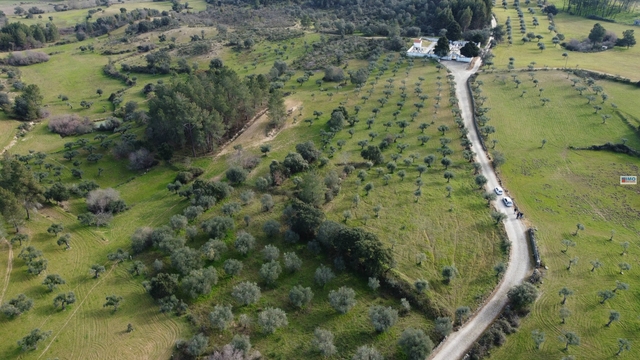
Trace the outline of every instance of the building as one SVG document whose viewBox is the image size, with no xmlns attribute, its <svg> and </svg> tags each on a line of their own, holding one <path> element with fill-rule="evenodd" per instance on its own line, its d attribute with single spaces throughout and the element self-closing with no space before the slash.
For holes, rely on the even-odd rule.
<svg viewBox="0 0 640 360">
<path fill-rule="evenodd" d="M 466 57 L 460 54 L 460 50 L 468 41 L 450 41 L 449 46 L 450 52 L 445 56 L 441 57 L 432 52 L 439 38 L 425 38 L 424 39 L 430 42 L 428 46 L 423 46 L 423 37 L 413 40 L 413 44 L 407 51 L 407 56 L 412 57 L 425 57 L 443 60 L 451 60 L 468 63 L 471 62 L 472 58 Z"/>
</svg>

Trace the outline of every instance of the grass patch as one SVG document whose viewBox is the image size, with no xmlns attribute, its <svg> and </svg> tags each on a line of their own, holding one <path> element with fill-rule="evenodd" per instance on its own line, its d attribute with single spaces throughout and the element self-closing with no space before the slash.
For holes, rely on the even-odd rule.
<svg viewBox="0 0 640 360">
<path fill-rule="evenodd" d="M 637 174 L 640 159 L 620 154 L 586 151 L 572 151 L 567 147 L 614 142 L 626 137 L 628 146 L 640 148 L 640 138 L 615 115 L 604 124 L 585 99 L 574 90 L 565 74 L 558 72 L 539 72 L 535 75 L 544 89 L 543 97 L 551 98 L 551 104 L 542 107 L 532 82 L 519 75 L 523 82 L 520 88 L 529 91 L 522 99 L 511 81 L 504 85 L 491 74 L 483 74 L 478 79 L 484 81 L 483 94 L 488 97 L 486 106 L 490 107 L 491 125 L 496 127 L 497 149 L 505 153 L 507 161 L 499 173 L 506 188 L 513 192 L 518 208 L 526 214 L 525 221 L 538 229 L 539 246 L 543 260 L 549 268 L 541 288 L 541 296 L 534 306 L 532 312 L 523 322 L 519 332 L 511 336 L 503 347 L 493 352 L 492 356 L 498 359 L 510 359 L 515 353 L 522 359 L 559 358 L 563 356 L 563 344 L 556 340 L 561 331 L 575 331 L 582 339 L 582 345 L 570 349 L 569 353 L 585 359 L 614 358 L 618 338 L 634 339 L 639 322 L 636 314 L 640 310 L 635 290 L 639 285 L 636 273 L 637 263 L 640 200 L 634 186 L 619 186 L 619 175 Z M 621 111 L 637 112 L 633 98 L 638 96 L 638 90 L 634 87 L 603 81 L 599 83 L 618 105 Z M 629 283 L 631 291 L 619 291 L 616 297 L 603 305 L 599 304 L 597 291 L 614 289 L 617 281 Z M 565 286 L 575 291 L 565 305 L 572 313 L 563 326 L 558 314 L 561 307 L 558 291 Z M 545 332 L 547 340 L 539 351 L 535 351 L 530 332 L 535 329 Z M 621 313 L 620 321 L 605 328 L 610 309 Z M 576 242 L 577 246 L 564 253 L 561 240 L 566 238 Z M 620 262 L 630 263 L 634 269 L 621 275 L 618 268 Z M 591 272 L 590 261 L 598 259 L 604 267 Z M 567 272 L 569 258 L 579 257 L 579 264 Z M 587 229 L 576 236 L 572 235 L 578 222 Z M 630 242 L 629 254 L 621 256 L 623 242 Z M 639 353 L 636 347 L 624 356 L 637 357 Z M 613 241 L 608 241 L 612 230 L 616 231 Z M 547 144 L 541 149 L 541 139 L 547 139 Z"/>
</svg>

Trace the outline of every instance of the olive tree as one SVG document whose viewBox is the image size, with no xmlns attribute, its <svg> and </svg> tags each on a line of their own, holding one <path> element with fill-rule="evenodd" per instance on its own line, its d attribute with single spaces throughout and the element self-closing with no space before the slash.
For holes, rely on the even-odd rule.
<svg viewBox="0 0 640 360">
<path fill-rule="evenodd" d="M 231 321 L 233 321 L 234 317 L 232 311 L 232 305 L 216 305 L 213 311 L 209 313 L 209 320 L 212 328 L 222 331 L 226 329 Z"/>
<path fill-rule="evenodd" d="M 372 323 L 375 329 L 379 333 L 384 332 L 391 328 L 398 320 L 398 311 L 390 307 L 377 306 L 373 306 L 369 308 L 369 316 Z"/>
<path fill-rule="evenodd" d="M 256 303 L 260 298 L 261 294 L 260 289 L 257 284 L 245 281 L 233 287 L 231 295 L 236 301 L 242 305 L 248 305 Z"/>
<path fill-rule="evenodd" d="M 336 290 L 330 291 L 329 296 L 329 300 L 332 307 L 341 314 L 345 314 L 354 307 L 357 302 L 355 298 L 355 292 L 353 289 L 343 286 Z"/>
<path fill-rule="evenodd" d="M 27 335 L 16 342 L 23 352 L 29 351 L 36 350 L 39 343 L 47 339 L 51 335 L 52 331 L 43 331 L 38 328 L 34 329 Z"/>
<path fill-rule="evenodd" d="M 409 360 L 425 360 L 431 352 L 433 348 L 433 343 L 429 337 L 420 329 L 410 328 L 406 328 L 402 333 L 398 342 L 399 345 Z"/>
<path fill-rule="evenodd" d="M 267 284 L 271 285 L 275 283 L 282 271 L 281 264 L 277 261 L 273 260 L 262 265 L 259 271 L 260 278 Z"/>
<path fill-rule="evenodd" d="M 68 305 L 72 304 L 76 302 L 76 298 L 74 292 L 69 292 L 67 293 L 61 293 L 56 296 L 53 301 L 54 308 L 60 307 L 62 309 L 60 310 L 65 310 L 67 305 Z"/>
<path fill-rule="evenodd" d="M 293 252 L 289 252 L 284 254 L 284 265 L 286 270 L 290 272 L 294 272 L 299 270 L 301 268 L 302 264 L 302 260 Z"/>
<path fill-rule="evenodd" d="M 278 308 L 273 308 L 269 307 L 264 310 L 258 314 L 258 318 L 257 323 L 262 329 L 263 333 L 269 334 L 273 334 L 278 328 L 285 327 L 288 325 L 287 315 L 284 311 Z"/>
<path fill-rule="evenodd" d="M 385 358 L 372 346 L 364 345 L 357 348 L 356 352 L 352 358 L 352 360 L 382 360 Z"/>
<path fill-rule="evenodd" d="M 320 286 L 324 288 L 327 283 L 332 280 L 335 276 L 332 270 L 328 267 L 323 264 L 322 264 L 316 269 L 314 277 L 316 283 Z"/>
<path fill-rule="evenodd" d="M 300 285 L 296 285 L 290 290 L 289 295 L 289 299 L 292 304 L 293 305 L 298 308 L 301 308 L 308 304 L 312 299 L 314 295 L 310 287 L 306 287 L 306 288 Z"/>
<path fill-rule="evenodd" d="M 312 341 L 312 345 L 321 355 L 325 357 L 329 357 L 335 355 L 337 352 L 336 346 L 334 344 L 334 335 L 330 331 L 320 328 L 316 328 L 314 332 L 314 337 Z"/>
<path fill-rule="evenodd" d="M 242 270 L 243 269 L 243 265 L 241 261 L 234 259 L 226 259 L 223 265 L 223 268 L 226 274 L 230 276 L 235 276 L 239 274 Z"/>
<path fill-rule="evenodd" d="M 241 232 L 237 237 L 234 243 L 234 246 L 239 253 L 243 255 L 247 255 L 249 251 L 255 247 L 255 238 L 250 234 L 245 232 Z"/>
</svg>

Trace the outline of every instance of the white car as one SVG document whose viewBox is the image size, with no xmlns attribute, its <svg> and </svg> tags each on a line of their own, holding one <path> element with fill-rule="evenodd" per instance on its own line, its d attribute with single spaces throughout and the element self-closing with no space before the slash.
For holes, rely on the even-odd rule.
<svg viewBox="0 0 640 360">
<path fill-rule="evenodd" d="M 513 202 L 511 198 L 507 197 L 504 197 L 502 200 L 505 205 L 505 206 L 510 207 L 512 207 L 513 206 Z"/>
<path fill-rule="evenodd" d="M 503 194 L 503 190 L 502 188 L 498 186 L 498 188 L 497 186 L 494 190 L 497 195 L 501 195 Z"/>
</svg>

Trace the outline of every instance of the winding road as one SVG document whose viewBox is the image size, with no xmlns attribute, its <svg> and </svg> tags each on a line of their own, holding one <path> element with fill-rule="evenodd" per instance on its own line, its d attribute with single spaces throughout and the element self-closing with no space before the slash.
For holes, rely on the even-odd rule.
<svg viewBox="0 0 640 360">
<path fill-rule="evenodd" d="M 434 351 L 429 358 L 433 360 L 448 360 L 461 359 L 486 329 L 500 313 L 507 302 L 507 293 L 510 288 L 521 283 L 532 268 L 525 231 L 525 227 L 522 222 L 516 219 L 512 208 L 505 207 L 500 199 L 493 204 L 497 210 L 506 214 L 507 218 L 504 223 L 508 237 L 511 242 L 510 256 L 507 269 L 501 281 L 483 306 L 457 331 L 449 335 Z M 482 165 L 481 173 L 488 179 L 486 189 L 492 189 L 500 185 L 491 163 L 482 147 L 473 122 L 471 99 L 467 84 L 468 78 L 477 71 L 481 63 L 477 61 L 472 69 L 468 69 L 469 64 L 450 61 L 445 61 L 441 63 L 451 70 L 456 82 L 456 93 L 465 125 L 469 132 L 468 136 L 472 143 L 472 149 L 476 155 L 476 161 Z"/>
</svg>

